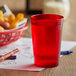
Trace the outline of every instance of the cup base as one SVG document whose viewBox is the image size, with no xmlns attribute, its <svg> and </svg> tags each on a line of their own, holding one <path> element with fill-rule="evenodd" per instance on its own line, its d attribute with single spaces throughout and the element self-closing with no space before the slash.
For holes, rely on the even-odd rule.
<svg viewBox="0 0 76 76">
<path fill-rule="evenodd" d="M 40 65 L 34 64 L 37 66 L 43 68 L 50 68 L 57 67 L 58 66 L 58 62 L 57 64 L 45 65 Z"/>
</svg>

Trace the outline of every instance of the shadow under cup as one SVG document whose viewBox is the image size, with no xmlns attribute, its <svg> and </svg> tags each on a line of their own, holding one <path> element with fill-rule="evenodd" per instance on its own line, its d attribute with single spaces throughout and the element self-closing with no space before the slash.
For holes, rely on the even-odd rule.
<svg viewBox="0 0 76 76">
<path fill-rule="evenodd" d="M 34 57 L 35 65 L 40 66 L 38 67 L 43 67 L 48 68 L 57 66 L 59 62 L 60 45 L 61 41 L 62 23 L 63 25 L 63 16 L 52 14 L 37 14 L 39 15 L 35 15 L 31 17 L 31 25 L 32 35 L 33 47 Z"/>
</svg>

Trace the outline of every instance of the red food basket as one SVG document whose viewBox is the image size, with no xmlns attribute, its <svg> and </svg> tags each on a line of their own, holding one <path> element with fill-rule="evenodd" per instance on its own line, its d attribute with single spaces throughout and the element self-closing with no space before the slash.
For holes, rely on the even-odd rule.
<svg viewBox="0 0 76 76">
<path fill-rule="evenodd" d="M 7 45 L 17 40 L 23 36 L 25 31 L 28 27 L 27 23 L 25 26 L 17 29 L 9 30 L 11 31 L 0 32 L 0 47 Z"/>
</svg>

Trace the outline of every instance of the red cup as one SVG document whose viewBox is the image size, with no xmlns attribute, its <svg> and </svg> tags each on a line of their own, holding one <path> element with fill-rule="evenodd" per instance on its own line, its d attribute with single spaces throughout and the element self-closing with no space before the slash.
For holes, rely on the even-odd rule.
<svg viewBox="0 0 76 76">
<path fill-rule="evenodd" d="M 32 32 L 32 37 L 33 45 L 34 57 L 35 65 L 40 66 L 38 67 L 43 67 L 48 68 L 57 66 L 59 62 L 59 54 L 60 50 L 61 36 L 62 28 L 63 20 L 63 16 L 52 14 L 37 14 L 39 15 L 35 15 L 31 17 L 31 24 L 32 28 L 31 26 Z"/>
</svg>

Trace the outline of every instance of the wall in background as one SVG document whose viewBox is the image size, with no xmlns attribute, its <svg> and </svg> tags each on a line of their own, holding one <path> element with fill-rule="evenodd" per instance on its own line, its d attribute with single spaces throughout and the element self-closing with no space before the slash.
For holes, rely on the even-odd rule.
<svg viewBox="0 0 76 76">
<path fill-rule="evenodd" d="M 33 9 L 39 9 L 39 10 L 43 8 L 43 0 L 30 0 L 30 8 Z"/>
<path fill-rule="evenodd" d="M 13 10 L 17 11 L 21 11 L 25 10 L 25 5 L 26 3 L 25 2 L 27 1 L 23 0 L 0 0 L 0 6 L 4 5 L 2 4 L 7 4 L 10 9 Z"/>
<path fill-rule="evenodd" d="M 25 10 L 26 6 L 26 0 L 0 0 L 0 6 L 4 5 L 2 4 L 7 4 L 10 9 L 16 11 L 21 11 Z M 33 9 L 42 9 L 42 6 L 43 0 L 30 0 L 30 8 Z"/>
</svg>

